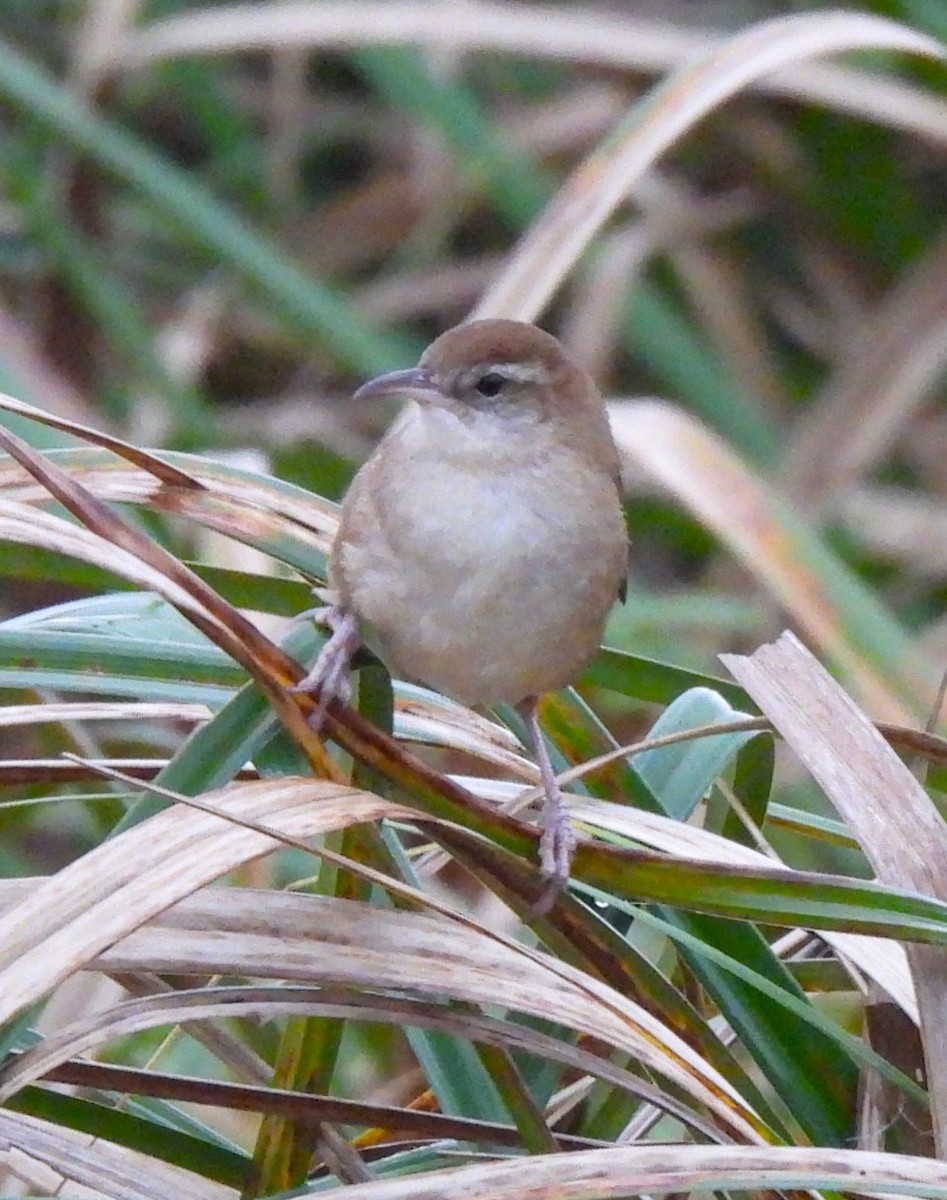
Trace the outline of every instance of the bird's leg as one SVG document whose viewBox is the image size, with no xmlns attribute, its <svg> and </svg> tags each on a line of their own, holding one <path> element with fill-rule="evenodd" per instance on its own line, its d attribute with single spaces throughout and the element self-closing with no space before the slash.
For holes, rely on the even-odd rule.
<svg viewBox="0 0 947 1200">
<path fill-rule="evenodd" d="M 309 722 L 318 732 L 324 719 L 329 704 L 334 698 L 349 702 L 352 692 L 350 670 L 352 657 L 360 644 L 357 618 L 352 611 L 338 604 L 333 604 L 307 614 L 317 623 L 327 626 L 332 631 L 313 667 L 291 690 L 296 693 L 313 693 L 318 701 Z"/>
<path fill-rule="evenodd" d="M 546 913 L 568 881 L 576 839 L 570 824 L 563 794 L 556 778 L 538 718 L 538 698 L 532 696 L 517 707 L 526 722 L 530 741 L 539 770 L 545 797 L 541 817 L 540 863 L 542 874 L 550 881 L 535 907 L 539 914 Z"/>
</svg>

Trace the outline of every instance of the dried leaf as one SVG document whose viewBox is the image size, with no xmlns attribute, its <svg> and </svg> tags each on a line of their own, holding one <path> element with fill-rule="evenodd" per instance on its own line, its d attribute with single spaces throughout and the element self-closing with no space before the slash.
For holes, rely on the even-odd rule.
<svg viewBox="0 0 947 1200">
<path fill-rule="evenodd" d="M 552 202 L 523 238 L 500 278 L 478 305 L 474 316 L 503 316 L 532 321 L 543 310 L 589 244 L 661 154 L 692 129 L 706 115 L 755 81 L 800 60 L 855 49 L 897 49 L 941 58 L 944 50 L 937 42 L 902 25 L 866 14 L 826 11 L 774 19 L 753 25 L 700 57 L 659 85 L 571 175 Z"/>
<path fill-rule="evenodd" d="M 121 1200 L 197 1200 L 233 1200 L 237 1194 L 231 1188 L 216 1184 L 196 1174 L 162 1162 L 154 1156 L 115 1145 L 100 1137 L 82 1133 L 33 1117 L 4 1110 L 0 1112 L 0 1165 L 15 1176 L 21 1176 L 33 1164 L 43 1164 L 48 1169 L 41 1175 L 45 1195 L 72 1195 L 71 1183 L 87 1189 L 85 1195 Z M 39 1178 L 41 1172 L 26 1174 L 24 1178 Z M 57 1173 L 62 1179 L 50 1178 L 50 1171 Z"/>
<path fill-rule="evenodd" d="M 765 482 L 746 466 L 722 439 L 691 416 L 671 404 L 653 399 L 610 404 L 610 418 L 619 449 L 626 461 L 639 466 L 671 492 L 724 541 L 824 653 L 843 666 L 881 717 L 905 724 L 911 707 L 934 692 L 934 682 L 919 655 L 915 656 L 906 635 L 889 627 L 883 631 L 893 644 L 880 663 L 882 620 L 864 615 L 864 629 L 855 630 L 852 619 L 855 604 L 866 607 L 860 597 L 843 608 L 840 595 L 853 589 L 836 564 L 814 559 L 821 551 L 815 536 Z"/>
<path fill-rule="evenodd" d="M 882 881 L 926 895 L 947 898 L 947 827 L 921 786 L 847 694 L 792 633 L 784 633 L 777 642 L 760 648 L 751 656 L 722 655 L 723 662 L 780 730 L 857 838 L 866 857 Z M 947 1152 L 947 952 L 929 947 L 908 946 L 908 955 L 913 973 L 928 1070 L 928 1083 L 939 1154 Z"/>
</svg>

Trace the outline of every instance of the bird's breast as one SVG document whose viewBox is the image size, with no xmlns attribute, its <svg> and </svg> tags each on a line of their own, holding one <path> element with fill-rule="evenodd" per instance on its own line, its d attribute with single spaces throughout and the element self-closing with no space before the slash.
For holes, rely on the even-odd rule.
<svg viewBox="0 0 947 1200">
<path fill-rule="evenodd" d="M 625 568 L 626 533 L 614 481 L 565 456 L 537 451 L 516 464 L 461 455 L 413 455 L 394 471 L 370 462 L 350 489 L 333 558 L 333 581 L 357 615 L 371 627 L 370 639 L 395 673 L 420 681 L 470 704 L 517 700 L 564 685 L 582 670 L 595 651 Z"/>
</svg>

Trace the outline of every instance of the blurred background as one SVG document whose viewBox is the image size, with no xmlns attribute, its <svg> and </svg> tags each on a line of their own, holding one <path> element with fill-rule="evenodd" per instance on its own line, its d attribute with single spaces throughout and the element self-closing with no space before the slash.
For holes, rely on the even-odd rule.
<svg viewBox="0 0 947 1200">
<path fill-rule="evenodd" d="M 375 373 L 411 364 L 434 335 L 463 319 L 506 278 L 557 195 L 565 228 L 627 148 L 710 84 L 678 73 L 748 26 L 785 17 L 727 61 L 753 79 L 633 178 L 538 317 L 587 366 L 609 399 L 623 453 L 634 561 L 628 603 L 613 614 L 602 654 L 579 689 L 547 700 L 542 715 L 564 766 L 649 732 L 700 726 L 748 704 L 716 659 L 795 629 L 875 717 L 923 725 L 947 661 L 947 67 L 936 57 L 947 35 L 945 0 L 880 0 L 852 5 L 843 30 L 830 5 L 742 0 L 588 3 L 421 0 L 225 4 L 179 0 L 0 0 L 0 392 L 139 445 L 213 460 L 175 459 L 248 497 L 246 526 L 274 555 L 205 531 L 218 493 L 181 519 L 144 504 L 121 509 L 276 633 L 311 597 L 287 563 L 317 576 L 331 519 L 317 500 L 259 480 L 270 475 L 335 501 L 394 416 L 393 408 L 351 402 L 353 387 Z M 104 845 L 141 796 L 133 786 L 66 769 L 62 753 L 138 764 L 178 791 L 213 792 L 251 761 L 272 780 L 311 773 L 241 669 L 169 607 L 97 565 L 50 552 L 25 540 L 0 540 L 0 876 L 12 895 L 20 877 L 50 873 Z M 589 790 L 636 807 L 652 785 L 666 812 L 746 842 L 733 800 L 791 867 L 819 867 L 863 877 L 872 870 L 815 785 L 767 739 L 736 736 L 719 758 L 699 745 L 686 772 L 622 763 Z M 339 1034 L 234 1019 L 222 1013 L 237 1047 L 155 1030 L 99 1049 L 103 1057 L 229 1077 L 328 1090 L 429 1106 L 426 1057 L 379 1030 Z M 794 1010 L 751 1004 L 734 984 L 741 1042 L 751 1098 L 763 1073 L 788 1111 L 809 1094 L 824 1103 L 803 1131 L 813 1144 L 850 1145 L 856 1094 L 853 1060 L 825 1047 Z M 396 732 L 447 771 L 532 780 L 512 723 L 474 719 L 400 688 Z M 258 1124 L 252 1115 L 214 1118 L 242 1149 L 215 1166 L 204 1129 L 187 1155 L 165 1116 L 155 1138 L 82 1113 L 53 1118 L 244 1185 Z M 806 932 L 779 945 L 818 1004 L 853 1033 L 862 1030 L 862 996 Z M 249 887 L 361 894 L 351 880 L 293 851 L 233 868 L 226 881 Z M 700 937 L 778 980 L 766 905 L 716 927 L 702 918 Z M 255 1166 L 270 1164 L 269 1195 L 306 1178 L 312 1123 L 300 1126 L 302 1149 L 279 1187 L 276 1119 L 256 1141 Z M 474 1054 L 430 1076 L 461 1080 L 455 1112 L 495 1116 Z M 822 58 L 826 44 L 886 44 L 881 17 L 932 37 L 924 55 L 875 49 Z M 101 1002 L 87 972 L 57 994 L 42 1019 L 50 1030 Z M 635 1108 L 609 1095 L 569 1128 L 611 1142 Z M 16 502 L 41 509 L 50 499 L 0 459 L 0 534 Z M 696 967 L 676 965 L 685 994 L 717 1024 L 728 1011 Z M 88 446 L 65 463 L 107 494 L 112 459 Z M 60 432 L 3 412 L 0 420 L 41 449 L 77 444 Z M 785 30 L 795 63 L 770 76 L 761 66 Z M 687 869 L 681 911 L 703 904 L 702 877 Z M 469 873 L 449 868 L 446 881 L 475 910 Z M 252 959 L 247 974 L 292 979 L 276 947 L 267 973 Z M 638 938 L 666 962 L 663 933 Z M 679 78 L 677 92 L 648 99 L 664 78 Z M 897 1061 L 916 1079 L 918 1047 Z M 349 830 L 335 846 L 361 858 Z M 811 912 L 821 912 L 820 879 L 811 885 Z M 823 927 L 801 909 L 799 930 Z"/>
</svg>

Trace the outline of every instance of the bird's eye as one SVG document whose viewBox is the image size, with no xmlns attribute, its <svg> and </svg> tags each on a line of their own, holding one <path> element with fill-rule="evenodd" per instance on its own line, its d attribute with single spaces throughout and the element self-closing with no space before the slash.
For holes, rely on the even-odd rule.
<svg viewBox="0 0 947 1200">
<path fill-rule="evenodd" d="M 480 377 L 475 384 L 477 392 L 486 397 L 494 397 L 502 390 L 507 381 L 503 375 L 497 372 L 488 372 Z"/>
</svg>

